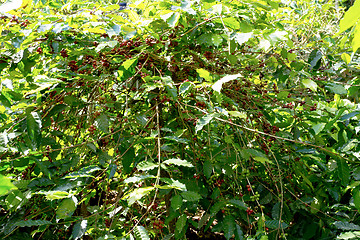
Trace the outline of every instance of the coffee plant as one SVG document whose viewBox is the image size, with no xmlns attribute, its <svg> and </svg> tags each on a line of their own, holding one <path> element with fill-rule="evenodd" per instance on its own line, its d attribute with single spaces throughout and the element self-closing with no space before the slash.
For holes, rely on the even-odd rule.
<svg viewBox="0 0 360 240">
<path fill-rule="evenodd" d="M 358 104 L 360 81 L 359 61 L 357 51 L 360 45 L 358 26 L 359 0 L 343 15 L 345 8 L 334 2 L 301 0 L 295 1 L 215 0 L 193 1 L 147 0 L 125 3 L 94 1 L 89 2 L 79 1 L 13 0 L 0 4 L 0 103 L 0 235 L 2 239 L 259 239 L 358 239 L 360 235 L 360 159 L 359 130 L 360 108 Z"/>
</svg>

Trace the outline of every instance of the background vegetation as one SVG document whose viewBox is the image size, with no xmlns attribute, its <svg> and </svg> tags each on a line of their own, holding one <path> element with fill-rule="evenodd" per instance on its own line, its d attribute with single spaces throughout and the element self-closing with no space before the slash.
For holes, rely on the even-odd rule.
<svg viewBox="0 0 360 240">
<path fill-rule="evenodd" d="M 360 2 L 343 4 L 330 1 L 214 1 L 138 1 L 125 8 L 116 3 L 102 2 L 28 0 L 6 2 L 0 6 L 0 80 L 0 169 L 1 239 L 262 239 L 358 239 L 360 235 L 360 182 L 359 125 L 360 109 L 358 103 L 360 82 L 358 61 Z M 348 9 L 342 21 L 344 9 Z"/>
</svg>

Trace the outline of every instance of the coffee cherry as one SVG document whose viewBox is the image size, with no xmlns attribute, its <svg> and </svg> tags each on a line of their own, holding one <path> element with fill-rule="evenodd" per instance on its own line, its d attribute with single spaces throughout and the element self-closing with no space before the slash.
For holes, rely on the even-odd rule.
<svg viewBox="0 0 360 240">
<path fill-rule="evenodd" d="M 40 47 L 39 46 L 36 50 L 38 54 L 42 54 L 43 52 L 42 48 Z"/>
</svg>

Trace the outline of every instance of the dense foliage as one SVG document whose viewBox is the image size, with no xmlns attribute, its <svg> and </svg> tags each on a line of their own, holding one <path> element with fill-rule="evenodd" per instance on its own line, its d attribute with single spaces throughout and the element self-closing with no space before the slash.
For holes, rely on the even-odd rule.
<svg viewBox="0 0 360 240">
<path fill-rule="evenodd" d="M 126 8 L 109 2 L 57 1 L 10 1 L 0 6 L 0 81 L 0 167 L 1 239 L 223 239 L 357 239 L 360 235 L 360 168 L 359 123 L 360 109 L 357 103 L 360 84 L 356 50 L 360 41 L 356 19 L 360 1 L 350 8 L 340 26 L 340 32 L 336 35 L 343 10 L 331 2 L 287 1 L 165 1 L 137 1 Z"/>
</svg>

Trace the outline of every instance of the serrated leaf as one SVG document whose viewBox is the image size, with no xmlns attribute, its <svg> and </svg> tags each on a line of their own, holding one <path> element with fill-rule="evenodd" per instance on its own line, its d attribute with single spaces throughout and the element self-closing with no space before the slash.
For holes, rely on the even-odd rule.
<svg viewBox="0 0 360 240">
<path fill-rule="evenodd" d="M 86 220 L 83 220 L 76 222 L 73 228 L 72 235 L 71 235 L 75 240 L 79 239 L 85 234 L 87 227 L 87 225 L 88 221 Z"/>
<path fill-rule="evenodd" d="M 186 191 L 186 185 L 177 180 L 176 180 L 169 178 L 162 178 L 160 179 L 168 184 L 169 185 L 161 186 L 162 187 L 158 186 L 158 187 L 164 189 L 170 189 L 172 188 L 177 189 L 182 191 Z"/>
<path fill-rule="evenodd" d="M 335 221 L 337 222 L 334 222 L 335 227 L 342 230 L 360 230 L 360 226 L 352 223 L 339 221 Z"/>
<path fill-rule="evenodd" d="M 211 120 L 215 117 L 216 117 L 216 114 L 212 113 L 210 114 L 208 114 L 200 118 L 196 124 L 196 125 L 195 129 L 196 133 L 201 130 L 202 130 L 203 127 L 209 123 L 210 123 Z"/>
<path fill-rule="evenodd" d="M 182 232 L 182 231 L 184 228 L 186 224 L 187 218 L 188 217 L 184 214 L 180 216 L 176 223 L 175 228 L 176 226 L 176 231 L 178 232 Z"/>
<path fill-rule="evenodd" d="M 101 168 L 97 166 L 93 165 L 82 168 L 78 171 L 67 174 L 64 178 L 73 178 L 90 177 L 94 177 L 94 176 L 90 174 L 96 171 L 101 170 Z"/>
<path fill-rule="evenodd" d="M 11 210 L 16 209 L 20 206 L 25 199 L 25 196 L 21 191 L 17 190 L 12 190 L 8 195 L 5 200 L 7 208 L 7 209 Z"/>
<path fill-rule="evenodd" d="M 137 169 L 143 171 L 151 170 L 156 168 L 160 165 L 151 161 L 143 161 L 141 162 L 137 165 Z"/>
<path fill-rule="evenodd" d="M 276 229 L 280 228 L 282 229 L 286 229 L 289 225 L 284 222 L 279 223 L 279 220 L 267 220 L 269 221 L 265 221 L 265 226 L 271 229 Z"/>
<path fill-rule="evenodd" d="M 198 225 L 198 229 L 201 229 L 209 220 L 211 216 L 209 213 L 207 213 L 203 214 L 203 215 L 199 221 Z"/>
<path fill-rule="evenodd" d="M 213 90 L 219 92 L 220 94 L 222 87 L 222 85 L 225 83 L 236 79 L 242 77 L 242 75 L 240 74 L 236 74 L 232 75 L 228 75 L 224 77 L 223 77 L 214 83 L 212 87 Z"/>
<path fill-rule="evenodd" d="M 148 232 L 145 228 L 146 227 L 141 226 L 137 225 L 139 226 L 136 226 L 134 230 L 135 236 L 137 240 L 150 240 L 150 238 Z"/>
<path fill-rule="evenodd" d="M 235 240 L 243 240 L 243 231 L 242 231 L 240 226 L 237 224 L 235 226 Z"/>
<path fill-rule="evenodd" d="M 193 83 L 189 82 L 184 82 L 180 85 L 179 89 L 179 93 L 180 95 L 184 95 L 188 93 L 192 88 L 193 87 Z"/>
<path fill-rule="evenodd" d="M 155 178 L 155 176 L 151 175 L 142 175 L 140 176 L 136 176 L 130 177 L 124 180 L 124 183 L 135 183 L 141 181 L 145 179 L 151 178 Z"/>
<path fill-rule="evenodd" d="M 75 196 L 73 196 L 70 198 L 64 199 L 60 204 L 57 209 L 56 212 L 56 219 L 65 219 L 72 216 L 73 213 L 76 209 L 78 202 Z"/>
<path fill-rule="evenodd" d="M 142 198 L 144 196 L 148 194 L 156 188 L 152 187 L 147 187 L 137 188 L 124 196 L 123 199 L 127 199 L 129 205 L 131 205 Z"/>
<path fill-rule="evenodd" d="M 20 227 L 30 227 L 35 226 L 48 225 L 52 224 L 52 222 L 47 220 L 24 220 L 17 222 L 13 225 Z"/>
<path fill-rule="evenodd" d="M 17 189 L 17 187 L 13 184 L 12 183 L 10 179 L 2 175 L 0 175 L 0 196 L 6 195 L 10 190 Z"/>
<path fill-rule="evenodd" d="M 182 192 L 181 195 L 185 200 L 190 201 L 197 201 L 202 198 L 201 195 L 195 192 L 189 191 L 185 191 L 187 192 Z"/>
<path fill-rule="evenodd" d="M 40 191 L 36 193 L 41 194 L 45 195 L 45 196 L 47 200 L 52 200 L 50 201 L 54 200 L 67 198 L 71 195 L 68 192 L 64 191 Z"/>
<path fill-rule="evenodd" d="M 164 161 L 163 164 L 173 164 L 178 166 L 193 167 L 195 167 L 192 164 L 185 160 L 178 159 L 176 158 L 172 158 L 174 159 L 169 159 Z"/>
<path fill-rule="evenodd" d="M 231 215 L 226 215 L 222 223 L 224 234 L 225 238 L 228 240 L 233 236 L 235 229 L 235 220 L 233 216 Z"/>
</svg>

